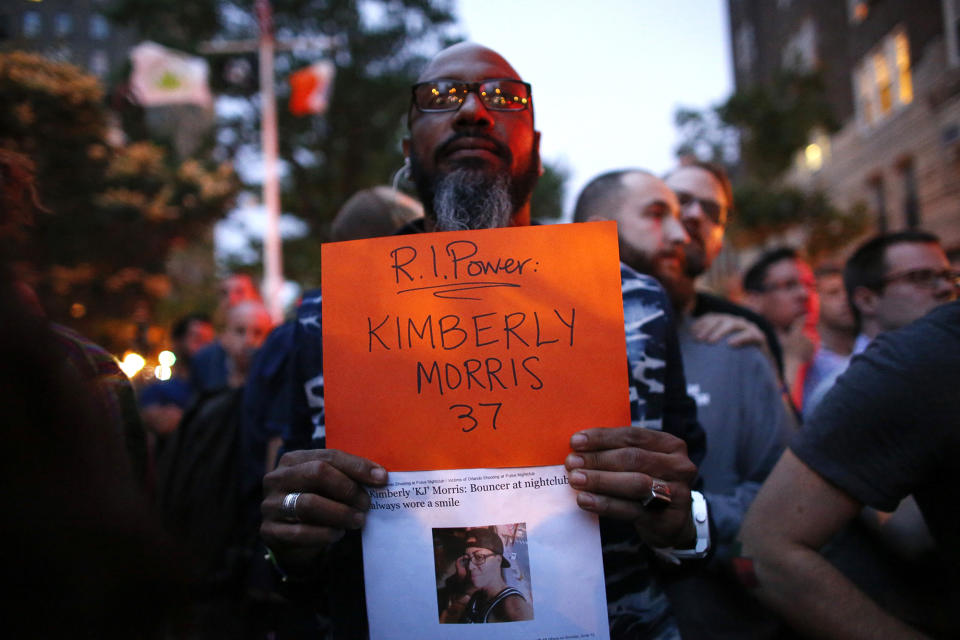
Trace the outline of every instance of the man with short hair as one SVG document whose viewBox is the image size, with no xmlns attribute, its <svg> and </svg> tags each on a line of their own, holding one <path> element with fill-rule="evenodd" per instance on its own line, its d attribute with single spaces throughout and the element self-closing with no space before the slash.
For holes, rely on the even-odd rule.
<svg viewBox="0 0 960 640">
<path fill-rule="evenodd" d="M 841 267 L 828 263 L 817 268 L 815 273 L 819 312 L 817 331 L 819 342 L 809 367 L 804 384 L 802 404 L 804 416 L 809 416 L 813 411 L 818 400 L 814 399 L 817 388 L 826 380 L 834 380 L 837 375 L 845 369 L 851 356 L 856 335 L 856 327 L 844 286 Z"/>
<path fill-rule="evenodd" d="M 219 338 L 196 353 L 191 374 L 191 383 L 198 392 L 207 393 L 218 390 L 229 384 L 228 357 Z M 213 316 L 216 323 L 226 322 L 230 309 L 244 302 L 263 302 L 250 274 L 235 271 L 223 278 L 218 287 L 218 304 Z"/>
<path fill-rule="evenodd" d="M 667 602 L 650 577 L 651 547 L 673 547 L 675 556 L 700 555 L 706 542 L 705 517 L 694 521 L 691 509 L 703 507 L 702 498 L 690 489 L 697 471 L 687 452 L 698 460 L 704 441 L 683 381 L 682 367 L 664 293 L 655 281 L 624 268 L 624 301 L 630 368 L 646 377 L 632 376 L 631 398 L 632 426 L 609 429 L 585 429 L 572 436 L 566 465 L 580 508 L 600 515 L 612 637 L 677 638 Z M 403 145 L 427 217 L 406 228 L 409 232 L 530 225 L 530 195 L 540 172 L 539 133 L 534 129 L 531 89 L 504 58 L 492 50 L 470 43 L 461 43 L 443 50 L 431 60 L 414 86 L 408 119 L 410 134 Z M 328 588 L 335 635 L 362 637 L 366 626 L 365 605 L 359 583 L 359 535 L 371 501 L 361 485 L 384 486 L 388 474 L 378 463 L 343 452 L 325 449 L 320 296 L 307 296 L 301 306 L 294 341 L 290 386 L 295 392 L 287 449 L 299 449 L 284 454 L 277 468 L 265 477 L 262 534 L 281 566 L 293 580 L 315 581 L 318 589 Z M 646 508 L 642 502 L 665 486 L 672 498 L 663 510 Z M 286 497 L 295 492 L 301 494 L 293 515 L 281 509 Z M 337 587 L 323 580 L 332 575 Z"/>
<path fill-rule="evenodd" d="M 686 276 L 693 282 L 709 269 L 722 250 L 726 227 L 734 208 L 732 186 L 725 170 L 718 164 L 696 160 L 687 160 L 663 177 L 668 187 L 676 193 L 680 207 L 681 219 L 690 241 L 684 246 Z M 724 298 L 702 291 L 696 291 L 691 315 L 697 319 L 690 328 L 697 339 L 714 342 L 729 334 L 728 342 L 732 345 L 758 344 L 754 326 L 762 332 L 769 355 L 773 358 L 779 377 L 783 377 L 783 362 L 782 351 L 774 328 L 764 317 L 749 309 Z"/>
<path fill-rule="evenodd" d="M 874 338 L 882 332 L 900 328 L 923 316 L 935 307 L 957 298 L 957 274 L 953 271 L 937 236 L 921 230 L 907 230 L 874 237 L 863 244 L 849 259 L 844 270 L 844 282 L 853 313 L 863 338 L 858 337 L 858 343 Z M 855 347 L 855 354 L 863 350 Z"/>
<path fill-rule="evenodd" d="M 678 198 L 663 181 L 639 169 L 609 172 L 588 183 L 575 207 L 575 220 L 616 220 L 622 260 L 638 271 L 654 276 L 664 285 L 673 304 L 690 396 L 698 403 L 698 417 L 708 437 L 708 449 L 700 470 L 716 527 L 717 560 L 727 560 L 735 553 L 730 549 L 747 508 L 780 455 L 792 429 L 792 421 L 781 398 L 777 376 L 769 359 L 757 346 L 731 346 L 729 338 L 713 343 L 694 339 L 691 312 L 695 305 L 694 281 L 690 274 L 689 256 L 697 273 L 709 267 L 719 250 L 723 230 L 707 232 L 706 208 L 717 212 L 705 195 L 703 205 L 684 192 L 685 218 L 693 218 L 684 231 Z M 779 630 L 739 588 L 723 577 L 720 563 L 714 563 L 704 574 L 673 581 L 667 589 L 683 636 L 704 637 L 717 625 L 749 637 L 773 637 Z"/>
<path fill-rule="evenodd" d="M 746 305 L 767 319 L 774 326 L 784 353 L 784 380 L 794 406 L 802 411 L 804 381 L 818 342 L 816 331 L 818 316 L 818 302 L 812 270 L 796 249 L 785 247 L 768 250 L 746 271 L 743 281 Z"/>
<path fill-rule="evenodd" d="M 415 199 L 391 187 L 381 185 L 359 191 L 351 196 L 340 208 L 331 224 L 330 239 L 335 242 L 386 236 L 393 234 L 401 227 L 415 219 L 423 216 L 423 206 Z"/>
<path fill-rule="evenodd" d="M 871 341 L 883 332 L 898 329 L 922 317 L 934 308 L 958 297 L 958 277 L 951 267 L 937 236 L 921 230 L 906 230 L 876 236 L 863 243 L 851 256 L 844 267 L 843 276 L 846 297 L 856 326 L 859 332 L 853 345 L 851 355 L 862 353 Z M 805 416 L 810 414 L 847 366 L 843 366 L 821 380 L 808 396 L 810 401 L 809 412 L 805 406 Z"/>
</svg>

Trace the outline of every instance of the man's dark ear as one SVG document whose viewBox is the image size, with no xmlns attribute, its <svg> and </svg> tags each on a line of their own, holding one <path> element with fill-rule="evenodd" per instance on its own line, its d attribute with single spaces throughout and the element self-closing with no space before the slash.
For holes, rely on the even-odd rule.
<svg viewBox="0 0 960 640">
<path fill-rule="evenodd" d="M 409 159 L 410 155 L 410 149 L 411 141 L 409 137 L 404 137 L 401 142 L 402 146 L 402 151 L 405 159 Z"/>
<path fill-rule="evenodd" d="M 544 173 L 544 169 L 542 159 L 540 156 L 540 144 L 541 132 L 534 130 L 534 148 L 536 149 L 538 158 L 538 176 L 542 177 Z"/>
<path fill-rule="evenodd" d="M 876 314 L 877 301 L 879 297 L 878 293 L 866 287 L 860 286 L 854 289 L 851 301 L 855 307 L 859 310 L 861 316 L 872 316 Z"/>
</svg>

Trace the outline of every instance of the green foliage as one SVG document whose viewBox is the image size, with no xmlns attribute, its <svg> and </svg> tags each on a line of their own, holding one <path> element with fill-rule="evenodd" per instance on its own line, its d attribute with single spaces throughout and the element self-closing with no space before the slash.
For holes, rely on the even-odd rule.
<svg viewBox="0 0 960 640">
<path fill-rule="evenodd" d="M 796 153 L 807 145 L 811 134 L 815 128 L 819 127 L 831 132 L 837 131 L 839 126 L 826 99 L 823 77 L 818 73 L 802 74 L 790 71 L 779 71 L 770 85 L 756 85 L 735 94 L 716 110 L 722 122 L 740 129 L 742 160 L 748 172 L 758 180 L 773 180 L 789 168 Z"/>
<path fill-rule="evenodd" d="M 387 183 L 402 163 L 400 143 L 405 130 L 405 116 L 409 103 L 409 86 L 428 57 L 451 42 L 452 0 L 271 0 L 276 39 L 281 44 L 296 37 L 325 37 L 329 39 L 325 50 L 276 48 L 279 152 L 289 171 L 283 189 L 283 209 L 308 221 L 318 235 L 348 197 L 360 189 Z M 111 15 L 121 22 L 143 27 L 145 37 L 192 52 L 205 40 L 255 40 L 259 34 L 252 0 L 197 0 L 161 3 L 144 0 L 114 0 Z M 288 74 L 321 58 L 332 59 L 337 69 L 327 112 L 321 116 L 295 117 L 287 110 Z M 247 99 L 255 114 L 258 110 L 255 51 L 248 54 L 210 56 L 214 92 Z M 259 117 L 219 123 L 230 135 L 221 135 L 220 157 L 234 157 L 242 145 L 259 145 Z M 251 71 L 246 78 L 227 80 L 225 71 L 240 62 Z M 187 34 L 184 29 L 169 31 L 162 25 L 187 23 L 199 15 Z M 208 19 L 216 14 L 215 24 Z"/>
<path fill-rule="evenodd" d="M 154 0 L 114 0 L 104 8 L 104 14 L 116 22 L 130 26 L 146 40 L 151 40 L 170 47 L 187 51 L 194 51 L 196 44 L 213 36 L 219 27 L 220 17 L 217 2 L 182 0 L 168 0 L 161 2 Z"/>
<path fill-rule="evenodd" d="M 196 160 L 176 161 L 165 148 L 145 141 L 115 148 L 108 143 L 107 114 L 97 80 L 73 66 L 22 53 L 0 54 L 0 91 L 6 98 L 0 105 L 0 147 L 26 154 L 36 163 L 39 198 L 49 213 L 37 216 L 30 243 L 20 257 L 30 262 L 29 276 L 52 320 L 73 324 L 108 347 L 120 349 L 115 328 L 129 320 L 136 310 L 148 310 L 169 293 L 171 286 L 164 267 L 171 247 L 208 233 L 211 223 L 223 215 L 239 185 L 229 165 L 209 166 Z"/>
<path fill-rule="evenodd" d="M 827 254 L 843 246 L 866 229 L 867 217 L 863 206 L 844 212 L 831 204 L 826 194 L 818 191 L 808 192 L 780 184 L 780 179 L 791 166 L 797 153 L 808 144 L 812 133 L 817 129 L 833 132 L 840 128 L 827 101 L 822 76 L 818 73 L 800 73 L 784 70 L 777 73 L 770 85 L 757 85 L 734 94 L 722 104 L 703 110 L 679 108 L 674 117 L 682 142 L 677 149 L 677 156 L 689 155 L 725 165 L 734 177 L 735 214 L 728 229 L 731 240 L 738 245 L 762 244 L 769 236 L 781 233 L 791 227 L 801 225 L 809 230 L 807 252 L 812 257 Z M 739 137 L 739 155 L 736 148 Z"/>
<path fill-rule="evenodd" d="M 700 110 L 678 106 L 674 114 L 674 123 L 681 141 L 674 152 L 679 157 L 693 156 L 703 161 L 714 162 L 728 167 L 734 165 L 738 158 L 738 137 L 736 129 L 721 119 L 716 108 Z"/>
<path fill-rule="evenodd" d="M 801 225 L 810 230 L 806 248 L 811 259 L 816 262 L 818 258 L 846 245 L 852 237 L 856 237 L 865 230 L 867 222 L 866 207 L 860 206 L 844 211 L 834 206 L 823 191 L 806 192 L 793 187 L 770 187 L 754 181 L 734 186 L 734 200 L 737 205 L 735 217 L 732 219 L 728 233 L 734 244 L 742 246 L 762 243 L 768 236 L 781 233 L 794 226 Z"/>
<path fill-rule="evenodd" d="M 545 221 L 554 221 L 562 217 L 566 183 L 569 178 L 570 170 L 565 165 L 543 162 L 544 172 L 537 184 L 531 198 L 531 219 Z"/>
</svg>

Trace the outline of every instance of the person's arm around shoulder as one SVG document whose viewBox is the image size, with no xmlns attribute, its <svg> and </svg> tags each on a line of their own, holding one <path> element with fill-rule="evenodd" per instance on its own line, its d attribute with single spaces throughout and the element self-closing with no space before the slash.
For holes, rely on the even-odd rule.
<svg viewBox="0 0 960 640">
<path fill-rule="evenodd" d="M 874 640 L 920 638 L 924 636 L 885 612 L 850 582 L 819 553 L 819 549 L 860 511 L 861 503 L 826 481 L 787 449 L 761 489 L 746 516 L 740 535 L 743 557 L 751 559 L 757 584 L 754 594 L 778 612 L 801 633 L 813 637 Z"/>
</svg>

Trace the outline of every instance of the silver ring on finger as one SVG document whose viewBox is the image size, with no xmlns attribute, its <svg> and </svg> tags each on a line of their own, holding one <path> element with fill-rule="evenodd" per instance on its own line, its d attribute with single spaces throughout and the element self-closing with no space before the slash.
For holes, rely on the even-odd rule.
<svg viewBox="0 0 960 640">
<path fill-rule="evenodd" d="M 646 508 L 651 508 L 664 507 L 672 502 L 670 489 L 668 484 L 664 481 L 656 478 L 652 478 L 650 493 L 641 501 L 641 505 Z"/>
<path fill-rule="evenodd" d="M 285 495 L 280 508 L 280 515 L 283 520 L 287 522 L 296 524 L 301 522 L 300 518 L 297 516 L 296 509 L 297 502 L 302 492 L 293 492 Z"/>
</svg>

